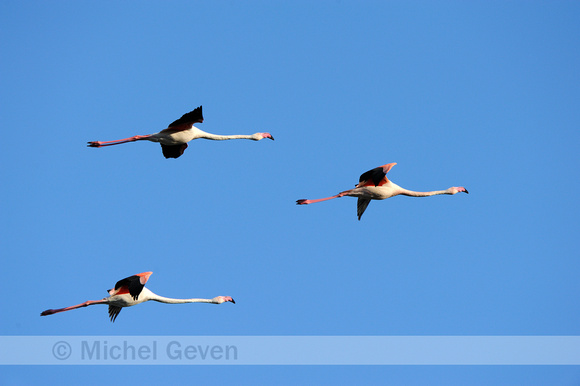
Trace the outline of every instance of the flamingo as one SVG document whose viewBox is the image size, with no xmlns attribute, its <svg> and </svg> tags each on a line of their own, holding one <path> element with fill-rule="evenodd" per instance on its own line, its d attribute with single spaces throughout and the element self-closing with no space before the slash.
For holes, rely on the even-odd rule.
<svg viewBox="0 0 580 386">
<path fill-rule="evenodd" d="M 358 197 L 357 206 L 357 213 L 359 221 L 371 200 L 381 200 L 398 195 L 403 195 L 415 197 L 424 197 L 444 194 L 453 195 L 459 192 L 469 193 L 464 187 L 451 187 L 445 190 L 441 190 L 428 192 L 416 192 L 405 189 L 395 184 L 385 176 L 396 163 L 390 163 L 370 170 L 362 174 L 359 179 L 359 182 L 354 189 L 344 191 L 330 197 L 312 200 L 302 199 L 296 201 L 297 205 L 305 205 L 328 200 L 345 196 Z"/>
<path fill-rule="evenodd" d="M 218 135 L 205 132 L 192 125 L 203 122 L 202 106 L 199 107 L 190 112 L 185 114 L 180 118 L 172 123 L 165 129 L 157 133 L 148 135 L 138 135 L 131 137 L 113 141 L 94 141 L 88 142 L 88 147 L 102 147 L 115 145 L 142 140 L 146 140 L 160 143 L 162 148 L 163 155 L 167 158 L 176 158 L 180 157 L 188 146 L 188 142 L 195 139 L 202 138 L 213 140 L 248 139 L 258 141 L 264 138 L 274 139 L 270 133 L 256 133 L 252 135 Z"/>
<path fill-rule="evenodd" d="M 109 296 L 99 300 L 87 301 L 83 303 L 76 305 L 59 309 L 49 309 L 44 311 L 39 315 L 44 316 L 71 310 L 97 304 L 105 304 L 109 305 L 109 317 L 113 323 L 123 307 L 129 307 L 151 300 L 163 303 L 173 304 L 190 303 L 205 303 L 220 304 L 226 302 L 236 303 L 230 296 L 218 296 L 211 299 L 202 299 L 198 298 L 184 299 L 176 299 L 164 297 L 155 294 L 151 291 L 144 287 L 152 272 L 143 272 L 118 281 L 113 289 L 108 290 Z"/>
</svg>

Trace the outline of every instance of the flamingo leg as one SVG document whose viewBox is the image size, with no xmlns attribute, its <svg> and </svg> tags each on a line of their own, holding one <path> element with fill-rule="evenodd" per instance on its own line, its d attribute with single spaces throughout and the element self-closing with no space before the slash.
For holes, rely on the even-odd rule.
<svg viewBox="0 0 580 386">
<path fill-rule="evenodd" d="M 79 308 L 85 307 L 96 304 L 104 304 L 108 303 L 104 300 L 97 300 L 93 301 L 87 301 L 83 303 L 76 305 L 59 309 L 52 309 L 46 310 L 41 313 L 41 316 L 51 315 L 53 314 L 71 310 Z"/>
<path fill-rule="evenodd" d="M 112 141 L 91 141 L 87 143 L 88 148 L 89 147 L 102 147 L 116 145 L 135 141 L 140 140 L 148 139 L 151 135 L 137 135 L 135 136 L 123 139 Z"/>
<path fill-rule="evenodd" d="M 311 200 L 307 199 L 301 199 L 296 201 L 297 206 L 298 205 L 305 205 L 313 203 L 316 203 L 341 197 L 346 195 L 351 191 L 349 190 L 350 191 L 345 191 L 333 196 L 328 197 L 319 199 L 315 199 Z"/>
</svg>

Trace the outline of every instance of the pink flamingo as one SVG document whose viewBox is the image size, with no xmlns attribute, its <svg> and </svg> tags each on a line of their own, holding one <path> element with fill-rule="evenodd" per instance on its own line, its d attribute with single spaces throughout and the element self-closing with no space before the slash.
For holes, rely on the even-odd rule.
<svg viewBox="0 0 580 386">
<path fill-rule="evenodd" d="M 345 196 L 358 197 L 357 206 L 357 213 L 359 221 L 371 200 L 381 200 L 398 195 L 403 195 L 415 197 L 424 197 L 444 194 L 453 195 L 459 192 L 469 193 L 464 187 L 451 187 L 445 190 L 426 192 L 416 192 L 405 189 L 395 184 L 385 176 L 396 163 L 390 163 L 385 165 L 375 168 L 364 173 L 359 177 L 359 182 L 354 189 L 344 191 L 330 197 L 311 200 L 305 199 L 297 200 L 297 205 L 304 205 L 328 200 Z"/>
<path fill-rule="evenodd" d="M 258 141 L 264 138 L 274 139 L 270 133 L 256 133 L 252 135 L 217 135 L 205 132 L 193 126 L 194 123 L 203 123 L 202 106 L 199 107 L 190 112 L 185 114 L 179 119 L 173 122 L 165 129 L 157 133 L 148 135 L 138 135 L 120 140 L 103 142 L 99 141 L 94 141 L 88 142 L 88 147 L 102 147 L 115 145 L 142 140 L 146 140 L 160 143 L 162 148 L 163 155 L 167 158 L 176 158 L 180 157 L 188 146 L 188 142 L 195 139 L 202 138 L 213 140 L 248 139 Z"/>
<path fill-rule="evenodd" d="M 155 294 L 144 287 L 152 272 L 144 272 L 128 277 L 117 282 L 113 289 L 108 290 L 109 296 L 99 300 L 89 301 L 76 305 L 59 309 L 50 309 L 42 312 L 41 316 L 49 315 L 97 304 L 105 304 L 109 305 L 109 317 L 113 323 L 123 307 L 130 307 L 148 301 L 154 301 L 171 304 L 192 303 L 205 303 L 220 304 L 226 302 L 236 303 L 230 296 L 218 296 L 212 299 L 202 299 L 198 298 L 186 299 L 175 299 L 163 297 Z"/>
</svg>

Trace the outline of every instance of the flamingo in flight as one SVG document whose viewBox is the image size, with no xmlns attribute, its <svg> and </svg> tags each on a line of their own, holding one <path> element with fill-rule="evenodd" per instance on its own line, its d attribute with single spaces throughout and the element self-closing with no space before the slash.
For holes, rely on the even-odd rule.
<svg viewBox="0 0 580 386">
<path fill-rule="evenodd" d="M 213 140 L 248 139 L 258 141 L 264 138 L 274 139 L 270 133 L 256 133 L 252 135 L 218 135 L 205 132 L 192 125 L 203 122 L 202 106 L 199 107 L 190 112 L 185 114 L 180 118 L 172 123 L 165 129 L 157 133 L 148 135 L 138 135 L 123 139 L 112 141 L 94 141 L 88 142 L 88 147 L 102 147 L 115 145 L 142 140 L 146 140 L 160 143 L 162 148 L 163 155 L 167 158 L 176 158 L 180 157 L 188 146 L 188 142 L 195 139 L 202 138 Z"/>
<path fill-rule="evenodd" d="M 184 299 L 174 299 L 160 296 L 155 294 L 151 291 L 144 287 L 152 272 L 144 272 L 126 278 L 121 280 L 116 283 L 114 289 L 108 290 L 109 296 L 99 300 L 87 301 L 83 303 L 76 305 L 59 309 L 50 309 L 42 312 L 41 316 L 49 315 L 97 304 L 105 304 L 109 306 L 109 317 L 113 323 L 123 307 L 130 307 L 148 301 L 154 301 L 171 304 L 194 303 L 205 303 L 220 304 L 226 302 L 236 303 L 230 296 L 218 296 L 212 299 L 202 299 L 198 298 Z"/>
<path fill-rule="evenodd" d="M 469 193 L 464 187 L 451 187 L 445 190 L 441 190 L 428 192 L 416 192 L 405 189 L 395 184 L 385 176 L 396 163 L 389 163 L 363 173 L 359 178 L 359 182 L 354 189 L 347 190 L 330 197 L 312 200 L 304 199 L 297 200 L 297 205 L 305 205 L 328 200 L 345 196 L 358 197 L 357 206 L 357 213 L 359 221 L 371 200 L 381 200 L 398 195 L 403 195 L 415 197 L 424 197 L 444 194 L 453 195 L 459 192 Z"/>
</svg>

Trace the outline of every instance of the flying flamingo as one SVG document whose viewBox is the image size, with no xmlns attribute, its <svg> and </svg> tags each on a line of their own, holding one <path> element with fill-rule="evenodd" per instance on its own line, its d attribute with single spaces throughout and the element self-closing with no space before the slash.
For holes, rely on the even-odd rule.
<svg viewBox="0 0 580 386">
<path fill-rule="evenodd" d="M 188 142 L 195 139 L 202 138 L 213 140 L 248 139 L 258 141 L 264 138 L 274 139 L 270 133 L 256 133 L 252 135 L 217 135 L 205 132 L 192 125 L 203 122 L 202 106 L 199 107 L 190 112 L 185 114 L 179 119 L 173 122 L 165 129 L 157 133 L 148 135 L 138 135 L 120 140 L 103 142 L 99 141 L 94 141 L 88 142 L 88 147 L 102 147 L 143 140 L 161 143 L 163 155 L 167 158 L 176 158 L 180 157 L 188 146 Z"/>
<path fill-rule="evenodd" d="M 297 200 L 297 205 L 304 205 L 328 200 L 345 196 L 358 197 L 357 206 L 357 213 L 359 221 L 371 200 L 381 200 L 398 195 L 403 195 L 415 197 L 424 197 L 445 194 L 453 195 L 459 192 L 469 193 L 464 187 L 451 187 L 445 190 L 426 192 L 416 192 L 405 189 L 395 184 L 385 176 L 396 163 L 389 163 L 363 173 L 359 178 L 359 182 L 354 189 L 344 191 L 330 197 L 311 200 L 305 199 Z"/>
<path fill-rule="evenodd" d="M 121 280 L 116 283 L 114 289 L 108 290 L 109 296 L 99 300 L 89 301 L 76 305 L 59 309 L 50 309 L 42 312 L 41 316 L 51 315 L 57 313 L 71 310 L 97 304 L 105 304 L 109 305 L 109 317 L 113 323 L 123 307 L 129 307 L 151 300 L 163 303 L 173 304 L 190 303 L 207 303 L 220 304 L 226 302 L 236 303 L 230 296 L 218 296 L 212 299 L 201 299 L 197 298 L 187 299 L 175 299 L 163 297 L 155 294 L 144 287 L 152 272 L 144 272 L 126 278 Z"/>
</svg>

